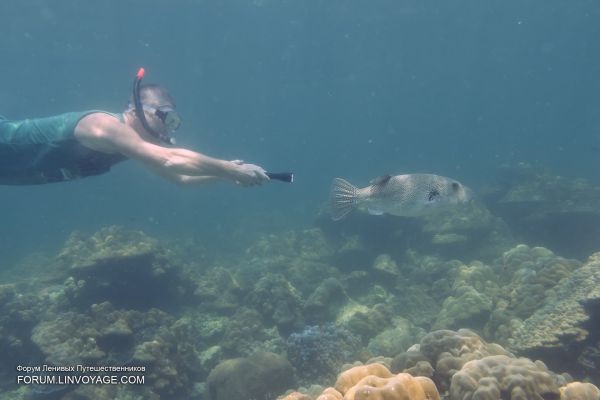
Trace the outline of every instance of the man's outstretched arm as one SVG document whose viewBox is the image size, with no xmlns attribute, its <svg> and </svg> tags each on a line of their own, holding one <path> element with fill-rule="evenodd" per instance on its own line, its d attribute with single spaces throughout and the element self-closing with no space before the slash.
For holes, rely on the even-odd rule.
<svg viewBox="0 0 600 400">
<path fill-rule="evenodd" d="M 262 168 L 255 165 L 223 160 L 210 157 L 197 152 L 181 148 L 167 148 L 145 141 L 132 128 L 120 123 L 113 123 L 109 120 L 107 124 L 98 127 L 87 139 L 95 143 L 98 147 L 108 149 L 139 161 L 161 175 L 182 184 L 205 183 L 209 181 L 220 180 L 228 180 L 246 186 L 257 185 L 269 180 Z"/>
</svg>

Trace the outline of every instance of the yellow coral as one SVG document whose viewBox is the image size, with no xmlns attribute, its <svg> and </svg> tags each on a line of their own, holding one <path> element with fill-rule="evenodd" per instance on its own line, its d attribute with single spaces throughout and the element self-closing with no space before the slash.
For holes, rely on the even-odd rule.
<svg viewBox="0 0 600 400">
<path fill-rule="evenodd" d="M 372 376 L 383 378 L 388 378 L 394 375 L 382 364 L 376 363 L 354 367 L 345 371 L 339 375 L 334 388 L 343 395 L 365 377 Z"/>
<path fill-rule="evenodd" d="M 283 397 L 279 397 L 278 400 L 311 400 L 311 397 L 305 394 L 298 392 L 293 392 Z"/>
<path fill-rule="evenodd" d="M 389 378 L 381 378 L 373 375 L 365 377 L 360 381 L 345 394 L 344 400 L 441 400 L 434 383 L 429 378 L 423 377 L 414 377 L 409 374 L 403 373 L 397 375 Z"/>
<path fill-rule="evenodd" d="M 596 400 L 600 399 L 600 390 L 594 385 L 590 383 L 572 382 L 560 388 L 560 395 L 561 400 Z"/>
<path fill-rule="evenodd" d="M 316 400 L 342 400 L 343 398 L 342 394 L 334 388 L 333 387 L 329 387 L 324 390 L 322 394 L 318 396 Z"/>
</svg>

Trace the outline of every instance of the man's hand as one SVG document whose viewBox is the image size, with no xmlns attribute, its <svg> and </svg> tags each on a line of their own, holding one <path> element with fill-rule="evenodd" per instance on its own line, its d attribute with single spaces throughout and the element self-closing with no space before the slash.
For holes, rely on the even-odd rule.
<svg viewBox="0 0 600 400">
<path fill-rule="evenodd" d="M 234 182 L 239 185 L 246 186 L 252 186 L 259 185 L 271 179 L 266 175 L 266 171 L 261 167 L 253 164 L 244 163 L 240 160 L 235 160 L 231 162 L 233 166 L 231 173 L 231 177 Z"/>
</svg>

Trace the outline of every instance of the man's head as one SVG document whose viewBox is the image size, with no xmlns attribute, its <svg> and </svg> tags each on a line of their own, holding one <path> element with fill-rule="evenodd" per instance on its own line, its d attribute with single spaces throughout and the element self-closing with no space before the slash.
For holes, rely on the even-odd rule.
<svg viewBox="0 0 600 400">
<path fill-rule="evenodd" d="M 164 142 L 173 144 L 175 142 L 168 136 L 179 127 L 181 120 L 175 109 L 175 101 L 165 88 L 153 84 L 139 85 L 143 76 L 143 69 L 141 69 L 134 81 L 133 94 L 127 112 L 130 112 L 139 122 L 146 132 Z"/>
</svg>

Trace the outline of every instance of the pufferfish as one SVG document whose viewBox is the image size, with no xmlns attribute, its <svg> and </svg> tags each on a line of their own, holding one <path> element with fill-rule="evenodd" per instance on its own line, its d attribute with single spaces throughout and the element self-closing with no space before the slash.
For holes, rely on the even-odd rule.
<svg viewBox="0 0 600 400">
<path fill-rule="evenodd" d="M 426 215 L 438 209 L 471 201 L 472 197 L 472 191 L 456 180 L 449 178 L 432 174 L 407 174 L 394 176 L 388 175 L 373 179 L 368 186 L 361 188 L 356 187 L 344 179 L 335 178 L 332 183 L 330 195 L 330 210 L 333 220 L 340 220 L 354 209 L 366 207 L 369 213 L 375 215 L 389 214 L 399 216 L 416 217 Z"/>
</svg>

